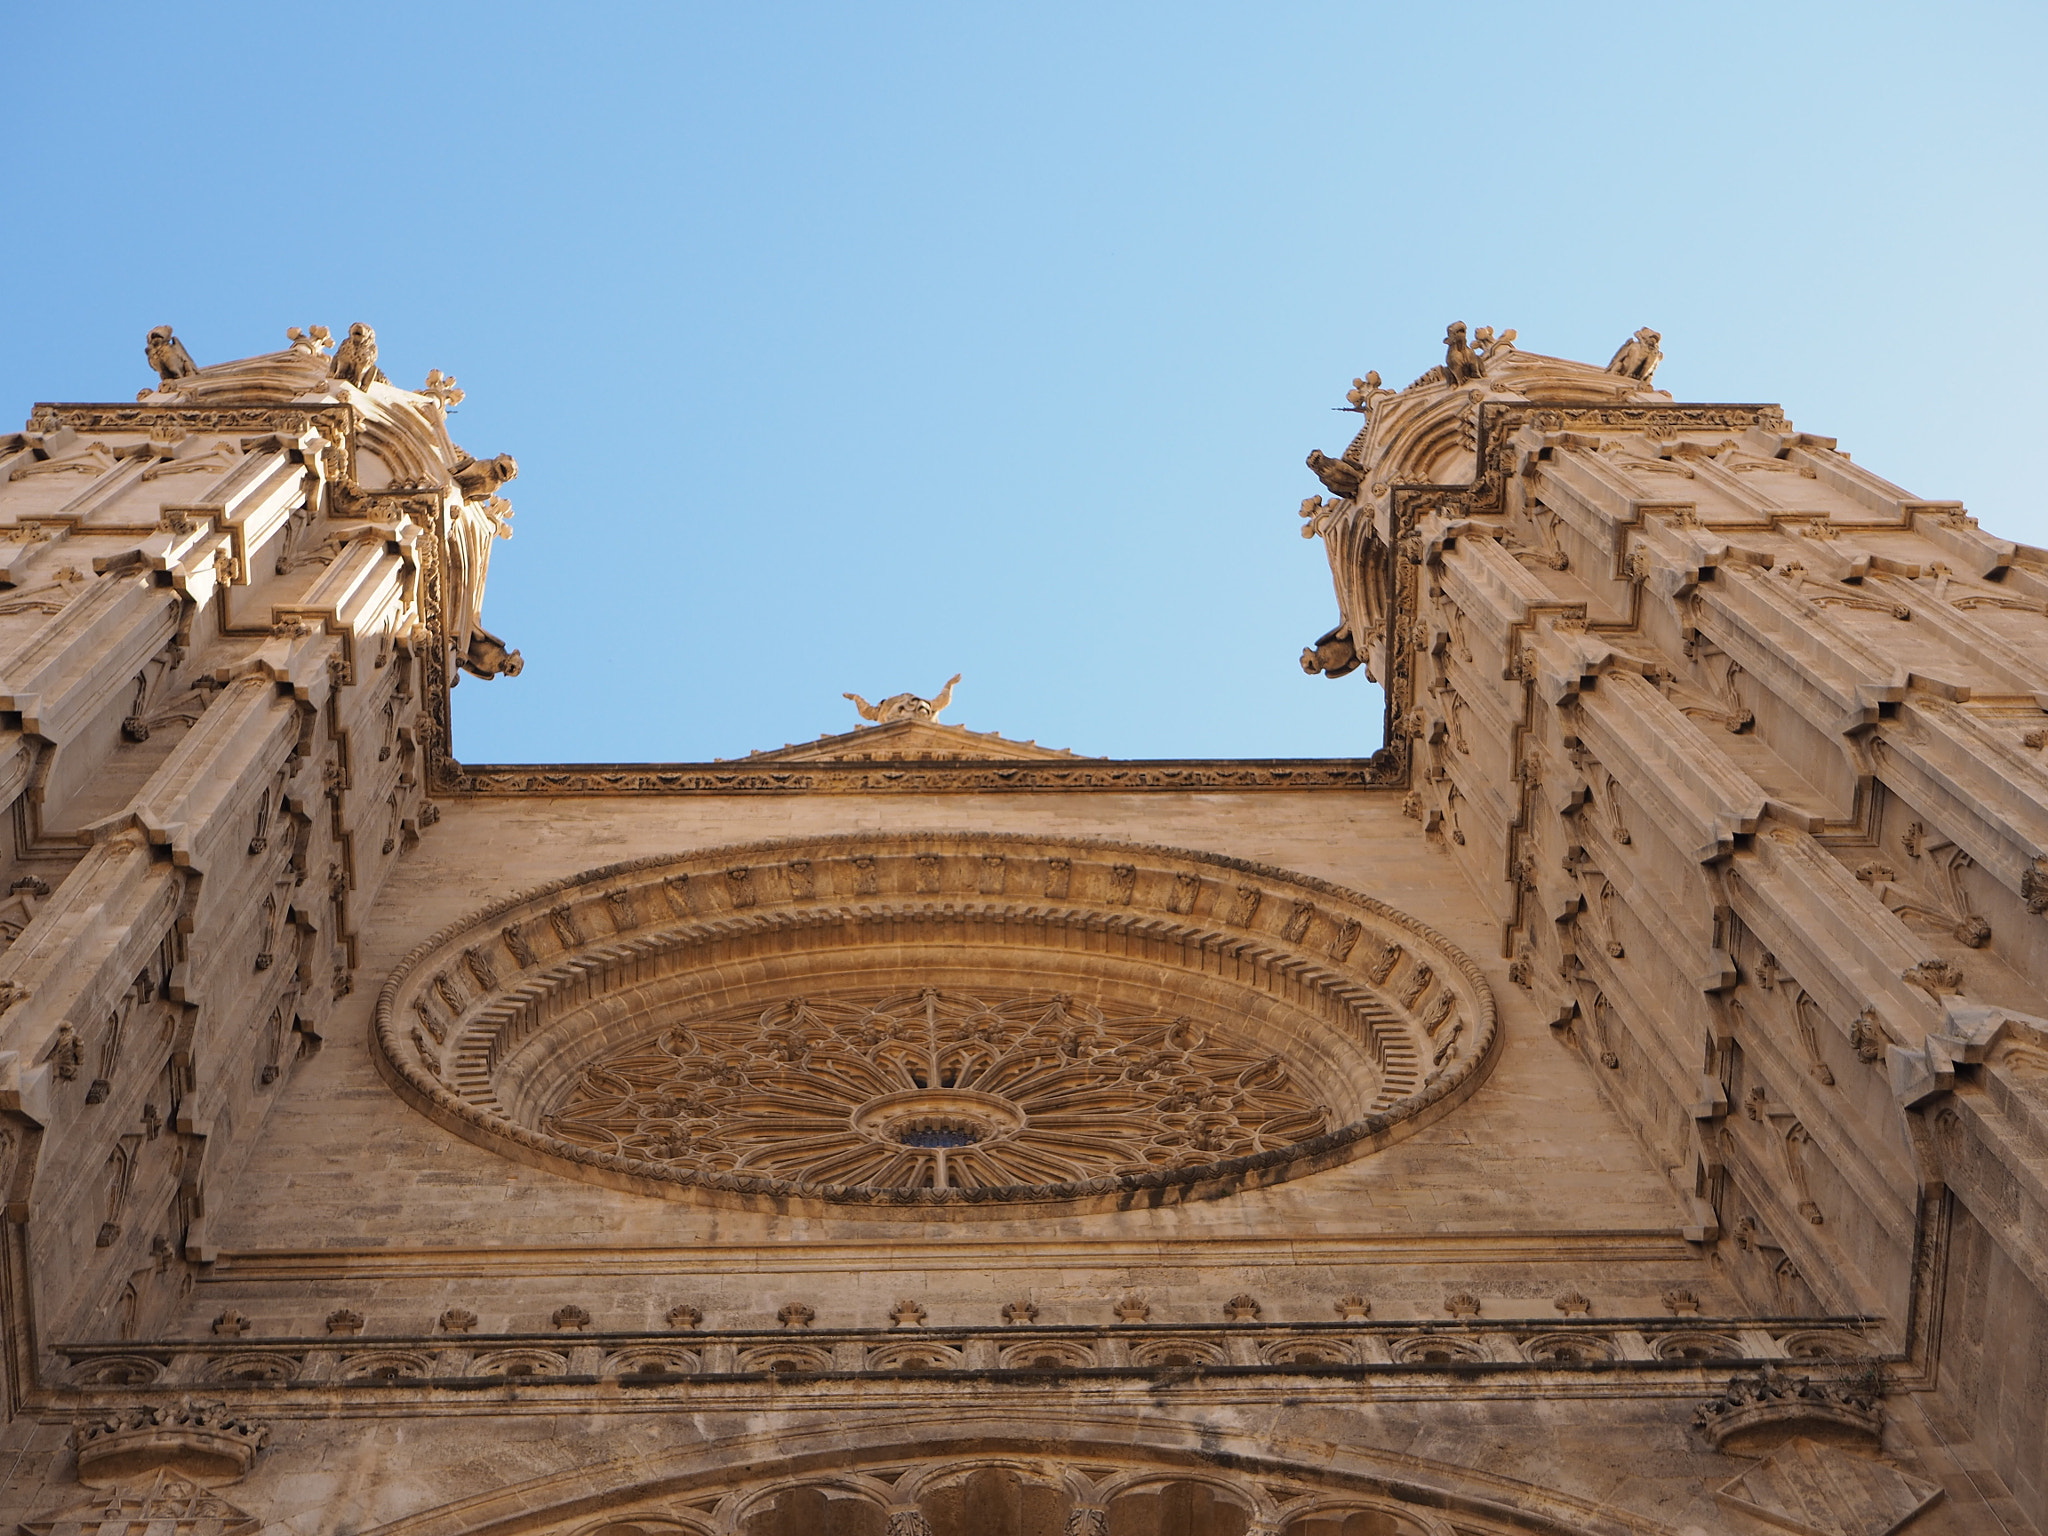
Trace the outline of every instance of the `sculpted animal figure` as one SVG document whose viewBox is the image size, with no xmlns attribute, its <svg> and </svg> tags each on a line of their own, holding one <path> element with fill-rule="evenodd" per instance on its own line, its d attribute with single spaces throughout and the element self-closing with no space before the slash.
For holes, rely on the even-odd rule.
<svg viewBox="0 0 2048 1536">
<path fill-rule="evenodd" d="M 876 704 L 871 704 L 857 693 L 848 692 L 842 696 L 853 702 L 862 718 L 875 723 L 886 724 L 908 719 L 934 719 L 950 702 L 954 687 L 962 678 L 956 673 L 935 696 L 929 699 L 906 692 L 888 697 Z"/>
<path fill-rule="evenodd" d="M 1454 322 L 1448 327 L 1445 341 L 1447 349 L 1445 367 L 1446 382 L 1453 386 L 1478 379 L 1482 373 L 1481 361 L 1467 342 L 1467 328 L 1465 322 Z"/>
<path fill-rule="evenodd" d="M 371 383 L 383 377 L 377 367 L 378 348 L 374 331 L 367 323 L 358 322 L 351 325 L 348 335 L 337 348 L 331 361 L 330 374 L 361 389 L 367 389 Z"/>
<path fill-rule="evenodd" d="M 509 649 L 502 640 L 486 631 L 478 629 L 472 635 L 465 649 L 457 655 L 458 666 L 471 674 L 487 680 L 500 676 L 517 677 L 523 669 L 523 657 L 519 651 Z"/>
<path fill-rule="evenodd" d="M 503 484 L 518 476 L 518 465 L 511 454 L 501 454 L 491 459 L 480 461 L 465 453 L 452 470 L 452 478 L 466 500 L 484 499 L 494 494 Z"/>
<path fill-rule="evenodd" d="M 146 359 L 164 384 L 190 376 L 197 372 L 197 367 L 184 345 L 175 337 L 171 325 L 162 325 L 149 330 L 146 340 Z"/>
<path fill-rule="evenodd" d="M 1638 329 L 1618 350 L 1605 371 L 1647 383 L 1651 382 L 1662 355 L 1659 349 L 1661 334 L 1647 327 Z"/>
<path fill-rule="evenodd" d="M 1343 500 L 1355 498 L 1362 480 L 1362 471 L 1355 465 L 1345 460 L 1332 458 L 1317 450 L 1311 450 L 1306 459 L 1306 464 L 1327 489 Z"/>
<path fill-rule="evenodd" d="M 1308 675 L 1322 675 L 1332 679 L 1340 678 L 1359 667 L 1361 661 L 1345 627 L 1341 625 L 1319 638 L 1314 645 L 1303 649 L 1300 658 L 1300 667 Z"/>
</svg>

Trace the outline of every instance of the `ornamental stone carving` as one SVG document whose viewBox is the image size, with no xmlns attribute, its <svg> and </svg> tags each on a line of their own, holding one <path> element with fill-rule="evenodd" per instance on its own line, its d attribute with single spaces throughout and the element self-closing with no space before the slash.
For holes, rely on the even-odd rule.
<svg viewBox="0 0 2048 1536">
<path fill-rule="evenodd" d="M 151 1536 L 253 1536 L 263 1523 L 191 1479 L 159 1470 L 152 1481 L 140 1490 L 115 1488 L 87 1503 L 53 1511 L 19 1524 L 24 1536 L 84 1536 L 88 1533 L 147 1532 Z"/>
<path fill-rule="evenodd" d="M 991 835 L 881 834 L 726 849 L 604 868 L 507 901 L 428 940 L 393 975 L 378 1003 L 379 1065 L 402 1096 L 447 1127 L 506 1154 L 619 1188 L 723 1203 L 814 1202 L 880 1214 L 919 1206 L 1126 1205 L 1232 1193 L 1367 1154 L 1451 1108 L 1478 1080 L 1494 1048 L 1494 1001 L 1472 962 L 1426 928 L 1369 898 L 1278 870 L 1165 848 Z"/>
<path fill-rule="evenodd" d="M 1794 1376 L 1768 1366 L 1755 1375 L 1732 1377 L 1723 1395 L 1697 1408 L 1693 1425 L 1716 1449 L 1735 1454 L 1758 1454 L 1798 1433 L 1876 1447 L 1884 1422 L 1880 1404 L 1886 1385 L 1881 1369 L 1867 1370 L 1847 1380 L 1830 1381 Z"/>
<path fill-rule="evenodd" d="M 84 1483 L 111 1482 L 163 1470 L 207 1484 L 233 1482 L 246 1474 L 271 1435 L 267 1426 L 231 1412 L 223 1404 L 197 1405 L 187 1396 L 176 1403 L 113 1411 L 79 1422 L 72 1431 L 78 1475 Z"/>
<path fill-rule="evenodd" d="M 836 1184 L 875 1190 L 987 1189 L 1069 1182 L 1293 1145 L 1326 1129 L 1327 1113 L 1266 1051 L 1206 1032 L 1187 1018 L 1096 1008 L 1061 994 L 985 998 L 930 988 L 881 996 L 792 998 L 691 1025 L 679 1024 L 584 1067 L 562 1107 L 542 1120 L 543 1130 L 575 1146 L 660 1162 L 679 1171 L 763 1174 L 803 1185 Z"/>
</svg>

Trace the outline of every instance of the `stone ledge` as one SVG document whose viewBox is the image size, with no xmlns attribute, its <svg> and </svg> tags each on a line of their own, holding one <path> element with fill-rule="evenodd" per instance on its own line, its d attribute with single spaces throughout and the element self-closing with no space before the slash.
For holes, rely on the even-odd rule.
<svg viewBox="0 0 2048 1536">
<path fill-rule="evenodd" d="M 715 1383 L 904 1381 L 1036 1384 L 1057 1378 L 1084 1381 L 1286 1378 L 1290 1380 L 1537 1377 L 1564 1373 L 1583 1379 L 1683 1373 L 1689 1383 L 1713 1368 L 1792 1361 L 1836 1374 L 1869 1371 L 1881 1358 L 1860 1320 L 1776 1320 L 1769 1330 L 1750 1319 L 1645 1319 L 1401 1322 L 1134 1324 L 1081 1328 L 1026 1324 L 1001 1327 L 638 1333 L 471 1334 L 310 1340 L 285 1338 L 61 1346 L 64 1388 L 87 1393 L 195 1390 L 276 1394 L 350 1389 L 468 1391 L 490 1388 L 608 1388 Z"/>
</svg>

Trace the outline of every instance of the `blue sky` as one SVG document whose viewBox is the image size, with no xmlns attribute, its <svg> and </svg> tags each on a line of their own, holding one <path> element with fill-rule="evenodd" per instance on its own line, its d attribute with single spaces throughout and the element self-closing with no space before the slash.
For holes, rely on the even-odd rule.
<svg viewBox="0 0 2048 1536">
<path fill-rule="evenodd" d="M 458 689 L 456 752 L 467 761 L 686 760 L 738 755 L 855 724 L 842 692 L 928 691 L 964 672 L 949 721 L 1113 756 L 1352 755 L 1378 743 L 1379 699 L 1364 679 L 1307 679 L 1294 658 L 1335 616 L 1320 548 L 1295 535 L 1307 449 L 1343 445 L 1342 390 L 1368 367 L 1398 386 L 1438 360 L 1446 321 L 1516 327 L 1528 348 L 1601 361 L 1639 324 L 1664 332 L 1663 384 L 1685 399 L 1770 400 L 1921 496 L 1962 498 L 1997 532 L 2048 544 L 2038 465 L 2048 372 L 2040 354 L 2048 11 L 2038 7 L 1101 5 L 8 7 L 1 117 L 12 175 L 0 227 L 0 421 L 24 418 L 34 399 L 127 399 L 146 382 L 144 331 L 170 321 L 202 364 L 279 347 L 286 325 L 373 323 L 395 382 L 446 369 L 470 392 L 452 427 L 470 451 L 518 455 L 516 538 L 495 553 L 485 621 L 526 654 L 525 675 Z"/>
</svg>

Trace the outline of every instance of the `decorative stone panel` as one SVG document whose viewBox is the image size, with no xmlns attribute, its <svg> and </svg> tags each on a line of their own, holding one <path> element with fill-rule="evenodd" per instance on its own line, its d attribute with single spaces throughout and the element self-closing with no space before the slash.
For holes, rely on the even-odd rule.
<svg viewBox="0 0 2048 1536">
<path fill-rule="evenodd" d="M 79 1422 L 73 1432 L 78 1477 L 86 1483 L 112 1482 L 153 1472 L 207 1484 L 233 1482 L 246 1474 L 271 1433 L 266 1426 L 234 1414 L 222 1404 L 200 1405 L 187 1400 L 104 1413 Z"/>
<path fill-rule="evenodd" d="M 1106 1207 L 1227 1194 L 1337 1164 L 1380 1148 L 1453 1107 L 1483 1075 L 1495 1043 L 1495 1003 L 1476 966 L 1433 931 L 1371 898 L 1295 874 L 1220 857 L 1158 847 L 1014 836 L 915 833 L 793 840 L 606 867 L 512 898 L 442 931 L 401 964 L 378 1000 L 379 1065 L 403 1097 L 442 1124 L 494 1150 L 599 1183 L 666 1196 L 788 1208 L 792 1200 L 880 1214 L 937 1204 L 996 1213 L 1019 1204 Z M 991 858 L 1004 861 L 1001 890 L 986 879 Z"/>
</svg>

